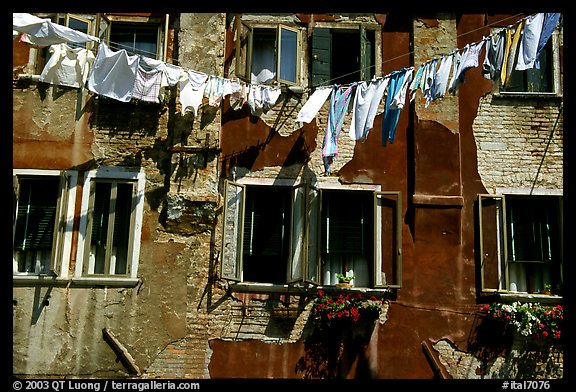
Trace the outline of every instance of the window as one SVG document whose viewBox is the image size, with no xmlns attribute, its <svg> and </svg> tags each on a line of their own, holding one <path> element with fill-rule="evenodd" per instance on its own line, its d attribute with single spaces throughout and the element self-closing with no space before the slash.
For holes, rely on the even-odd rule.
<svg viewBox="0 0 576 392">
<path fill-rule="evenodd" d="M 166 61 L 167 50 L 165 37 L 167 36 L 168 23 L 167 22 L 167 14 L 153 14 L 149 16 L 141 16 L 144 14 L 108 14 L 99 14 L 99 37 L 105 40 L 110 48 L 114 50 L 119 50 L 124 49 L 131 55 L 137 54 L 156 59 Z"/>
<path fill-rule="evenodd" d="M 78 31 L 82 32 L 86 34 L 93 35 L 92 21 L 89 19 L 78 15 L 68 14 L 67 13 L 66 18 L 64 25 Z M 91 48 L 93 44 L 92 42 L 82 44 L 68 43 L 68 47 L 69 46 L 73 48 L 80 47 L 87 48 Z"/>
<path fill-rule="evenodd" d="M 552 43 L 553 39 L 550 39 L 543 49 L 539 58 L 540 64 L 540 68 L 535 68 L 523 70 L 519 70 L 513 69 L 510 75 L 510 78 L 505 87 L 502 87 L 502 91 L 506 92 L 539 93 L 551 93 L 555 92 L 554 85 L 554 62 L 552 53 Z"/>
<path fill-rule="evenodd" d="M 69 191 L 76 186 L 76 173 L 42 170 L 14 170 L 14 188 L 13 201 L 14 205 L 13 228 L 13 269 L 14 275 L 39 275 L 58 274 L 58 266 L 66 270 L 69 262 L 72 226 L 73 220 L 74 192 Z"/>
<path fill-rule="evenodd" d="M 243 274 L 243 279 L 247 281 L 285 284 L 286 280 L 286 273 L 288 264 L 291 202 L 291 193 L 289 187 L 254 186 L 246 188 L 246 194 L 244 218 L 244 234 L 243 259 L 244 263 Z M 269 208 L 272 201 L 275 208 Z"/>
<path fill-rule="evenodd" d="M 356 287 L 401 287 L 401 231 L 400 219 L 401 209 L 400 194 L 396 192 L 379 192 L 372 186 L 346 188 L 329 186 L 324 188 L 303 183 L 283 186 L 258 184 L 241 184 L 225 180 L 225 204 L 222 251 L 221 277 L 244 282 L 286 284 L 304 281 L 321 285 L 335 285 L 338 281 L 336 275 L 343 272 L 356 277 L 353 282 Z"/>
<path fill-rule="evenodd" d="M 273 27 L 252 27 L 237 19 L 236 27 L 237 31 L 236 46 L 236 75 L 250 83 L 263 84 L 275 82 L 290 84 L 299 84 L 300 72 L 301 33 L 298 29 L 281 25 Z"/>
<path fill-rule="evenodd" d="M 515 59 L 514 66 L 505 87 L 500 85 L 500 93 L 523 94 L 562 94 L 561 50 L 562 34 L 562 23 L 560 22 L 555 29 L 542 50 L 539 57 L 539 68 L 533 68 L 520 71 L 515 69 L 517 60 Z M 499 28 L 492 31 L 499 32 Z"/>
<path fill-rule="evenodd" d="M 159 26 L 155 25 L 144 24 L 124 23 L 119 22 L 111 24 L 110 39 L 110 46 L 116 50 L 124 49 L 130 54 L 138 54 L 152 58 L 158 58 L 158 50 Z"/>
<path fill-rule="evenodd" d="M 558 293 L 562 286 L 562 222 L 561 217 L 562 197 L 558 196 L 487 195 L 479 195 L 479 208 L 481 271 L 481 286 L 484 291 L 505 291 L 531 293 L 539 293 L 549 284 L 553 291 Z"/>
<path fill-rule="evenodd" d="M 81 237 L 86 239 L 78 246 L 78 260 L 84 261 L 77 264 L 76 276 L 121 277 L 136 277 L 139 254 L 139 250 L 143 205 L 144 173 L 140 172 L 125 171 L 118 168 L 101 168 L 87 174 L 84 184 L 82 207 L 83 211 L 80 224 Z"/>
<path fill-rule="evenodd" d="M 313 86 L 325 85 L 333 83 L 346 84 L 362 80 L 369 80 L 375 75 L 376 35 L 375 30 L 370 30 L 361 25 L 358 29 L 326 28 L 315 28 L 312 33 L 311 42 L 311 81 Z"/>
</svg>

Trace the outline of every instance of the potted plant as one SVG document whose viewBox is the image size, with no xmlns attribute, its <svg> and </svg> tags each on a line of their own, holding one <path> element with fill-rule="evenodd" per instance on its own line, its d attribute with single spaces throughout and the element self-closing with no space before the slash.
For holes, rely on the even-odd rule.
<svg viewBox="0 0 576 392">
<path fill-rule="evenodd" d="M 551 295 L 551 283 L 550 285 L 549 283 L 544 285 L 544 289 L 542 291 L 541 289 L 541 293 L 547 295 Z"/>
<path fill-rule="evenodd" d="M 351 286 L 351 282 L 354 278 L 354 276 L 347 276 L 343 274 L 339 273 L 336 275 L 339 283 L 336 285 L 339 287 L 347 287 Z"/>
<path fill-rule="evenodd" d="M 311 313 L 311 317 L 317 324 L 321 328 L 340 325 L 357 324 L 363 317 L 367 323 L 375 321 L 383 310 L 383 299 L 370 295 L 359 293 L 349 293 L 345 295 L 341 293 L 328 293 L 322 290 L 318 290 L 313 302 Z"/>
</svg>

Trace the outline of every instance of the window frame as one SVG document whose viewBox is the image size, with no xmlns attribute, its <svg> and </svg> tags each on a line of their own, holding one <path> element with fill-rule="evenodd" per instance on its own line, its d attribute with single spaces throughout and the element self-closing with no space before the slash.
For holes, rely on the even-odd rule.
<svg viewBox="0 0 576 392">
<path fill-rule="evenodd" d="M 77 171 L 67 170 L 18 169 L 13 169 L 13 182 L 15 198 L 14 203 L 14 214 L 17 214 L 19 195 L 18 193 L 19 189 L 20 179 L 38 177 L 59 177 L 59 192 L 56 205 L 56 218 L 54 224 L 54 236 L 52 242 L 52 251 L 50 263 L 50 270 L 52 276 L 60 277 L 66 274 L 70 265 L 73 233 L 74 215 L 78 174 Z M 14 247 L 16 220 L 16 215 L 13 215 L 13 279 L 28 278 L 38 278 L 47 275 L 43 273 L 27 272 L 18 272 L 17 261 L 14 252 Z"/>
<path fill-rule="evenodd" d="M 330 42 L 332 42 L 332 31 L 345 30 L 351 31 L 358 30 L 359 47 L 358 58 L 359 56 L 360 67 L 359 71 L 361 80 L 369 81 L 372 77 L 367 76 L 371 73 L 366 73 L 368 68 L 373 67 L 373 77 L 377 77 L 382 76 L 382 36 L 379 32 L 381 31 L 381 26 L 374 23 L 360 23 L 356 22 L 348 23 L 340 23 L 336 24 L 328 22 L 317 22 L 312 32 L 311 39 L 308 44 L 310 60 L 309 61 L 309 84 L 314 87 L 335 83 L 339 83 L 337 79 L 335 80 L 333 75 L 329 75 L 328 80 L 318 80 L 319 78 L 314 70 L 315 52 L 316 45 L 314 42 L 314 32 L 318 29 L 323 29 L 330 32 Z M 374 59 L 374 64 L 367 66 L 362 66 L 363 59 L 366 49 L 366 31 L 372 31 L 374 35 L 374 46 L 370 54 Z M 330 62 L 327 66 L 332 70 L 332 54 L 330 54 Z"/>
<path fill-rule="evenodd" d="M 157 48 L 155 54 L 147 53 L 142 56 L 165 61 L 167 60 L 167 54 L 168 20 L 169 14 L 165 14 L 164 20 L 160 17 L 128 16 L 105 13 L 103 14 L 98 14 L 98 19 L 99 31 L 98 36 L 112 49 L 116 51 L 120 50 L 115 43 L 111 43 L 110 39 L 114 24 L 129 25 L 136 25 L 143 26 L 148 25 L 157 27 Z M 138 55 L 128 50 L 127 51 L 129 55 Z"/>
<path fill-rule="evenodd" d="M 224 179 L 224 199 L 220 272 L 220 278 L 255 288 L 259 286 L 284 287 L 294 285 L 305 285 L 322 286 L 320 245 L 321 237 L 321 220 L 322 193 L 327 190 L 368 191 L 373 193 L 374 212 L 373 232 L 374 254 L 370 263 L 375 277 L 369 287 L 363 287 L 359 289 L 386 289 L 402 287 L 402 258 L 401 191 L 380 191 L 380 185 L 360 184 L 344 185 L 322 180 L 312 183 L 291 179 L 244 178 L 237 181 Z M 292 209 L 290 225 L 290 255 L 288 261 L 287 284 L 283 285 L 260 283 L 252 283 L 242 282 L 243 259 L 242 254 L 246 187 L 255 185 L 283 186 L 292 187 Z M 382 221 L 377 218 L 382 216 L 382 210 L 378 200 L 384 196 L 396 197 L 395 221 L 391 223 L 396 229 L 393 235 L 397 241 L 392 245 L 397 258 L 393 263 L 396 267 L 396 274 L 392 279 L 393 283 L 386 283 L 382 273 Z"/>
<path fill-rule="evenodd" d="M 564 240 L 562 215 L 563 205 L 563 194 L 554 193 L 548 193 L 544 192 L 530 195 L 525 193 L 512 193 L 478 194 L 477 198 L 478 236 L 479 255 L 480 259 L 477 261 L 479 265 L 479 285 L 480 293 L 485 294 L 502 293 L 506 294 L 510 293 L 516 295 L 534 295 L 539 293 L 529 293 L 521 291 L 511 291 L 511 284 L 509 276 L 510 272 L 510 263 L 530 263 L 530 261 L 511 261 L 508 250 L 508 228 L 506 199 L 508 198 L 532 196 L 541 198 L 546 196 L 557 198 L 558 205 L 559 257 L 558 264 L 553 267 L 558 269 L 557 273 L 559 274 L 560 282 L 564 282 L 563 269 L 563 244 Z M 487 260 L 491 253 L 487 253 L 485 242 L 485 236 L 484 217 L 493 218 L 496 228 L 496 232 L 493 239 L 496 245 L 495 249 L 489 249 L 490 252 L 495 253 L 495 259 Z M 486 280 L 486 270 L 493 262 L 497 265 L 491 270 L 495 271 L 497 278 L 497 287 L 488 287 Z M 488 212 L 483 212 L 483 200 L 495 201 L 495 211 L 494 215 L 487 216 Z"/>
<path fill-rule="evenodd" d="M 290 86 L 302 85 L 302 73 L 301 69 L 303 40 L 301 28 L 289 26 L 281 23 L 266 24 L 242 21 L 238 16 L 235 20 L 235 76 L 247 83 L 257 84 L 252 82 L 251 77 L 253 64 L 252 59 L 254 51 L 253 47 L 255 30 L 275 30 L 275 76 L 272 80 L 265 83 L 259 83 L 265 85 L 278 84 Z M 283 80 L 280 75 L 281 63 L 282 41 L 281 37 L 283 29 L 289 31 L 296 33 L 295 81 Z"/>
<path fill-rule="evenodd" d="M 70 20 L 72 19 L 87 24 L 87 30 L 85 33 L 90 35 L 94 35 L 94 24 L 95 20 L 90 19 L 82 15 L 78 14 L 74 14 L 66 13 L 64 25 L 71 28 L 70 25 Z M 68 43 L 69 46 L 74 47 L 83 47 L 87 49 L 92 49 L 95 43 L 91 41 L 84 43 L 84 45 L 80 44 L 74 44 Z"/>
<path fill-rule="evenodd" d="M 115 167 L 102 167 L 85 173 L 82 190 L 82 196 L 81 215 L 79 229 L 80 238 L 78 242 L 74 278 L 78 280 L 91 280 L 100 281 L 104 280 L 117 281 L 127 280 L 129 282 L 137 279 L 141 239 L 141 234 L 143 217 L 145 178 L 143 168 L 136 171 L 131 169 Z M 91 205 L 93 183 L 98 181 L 113 182 L 130 182 L 134 183 L 133 195 L 131 207 L 131 214 L 130 233 L 126 274 L 116 274 L 112 273 L 96 274 L 88 272 L 90 244 L 91 239 L 87 236 L 91 230 L 89 226 L 92 214 Z M 105 265 L 109 266 L 108 259 Z"/>
<path fill-rule="evenodd" d="M 536 96 L 561 97 L 563 94 L 562 85 L 563 87 L 560 60 L 560 52 L 559 54 L 561 28 L 559 24 L 554 30 L 547 45 L 551 45 L 551 66 L 550 74 L 552 91 L 535 92 L 525 91 L 506 91 L 499 79 L 497 85 L 497 95 L 504 97 L 521 96 L 525 97 Z M 492 36 L 496 34 L 504 28 L 494 28 L 491 32 Z M 516 71 L 514 68 L 513 72 L 527 72 L 525 71 Z M 516 61 L 512 66 L 516 67 Z"/>
</svg>

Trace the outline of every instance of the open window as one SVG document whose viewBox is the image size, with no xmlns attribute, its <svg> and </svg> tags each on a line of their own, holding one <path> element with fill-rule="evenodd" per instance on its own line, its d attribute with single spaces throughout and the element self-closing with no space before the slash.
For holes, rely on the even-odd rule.
<svg viewBox="0 0 576 392">
<path fill-rule="evenodd" d="M 106 41 L 109 47 L 114 50 L 126 50 L 131 56 L 136 54 L 151 58 L 165 61 L 167 50 L 166 40 L 168 24 L 167 19 L 165 14 L 155 14 L 148 16 L 143 16 L 139 14 L 127 15 L 129 14 L 108 14 L 99 14 L 99 31 L 98 36 Z"/>
<path fill-rule="evenodd" d="M 316 27 L 312 33 L 310 54 L 311 82 L 314 87 L 333 83 L 346 84 L 362 80 L 369 80 L 375 75 L 376 55 L 376 31 L 361 26 L 355 29 Z"/>
<path fill-rule="evenodd" d="M 13 226 L 13 269 L 14 275 L 59 275 L 60 269 L 67 269 L 70 253 L 73 218 L 74 194 L 71 190 L 76 186 L 76 174 L 72 172 L 64 172 L 49 170 L 17 170 L 14 175 L 13 202 L 14 207 Z"/>
<path fill-rule="evenodd" d="M 258 84 L 283 83 L 291 85 L 298 84 L 300 80 L 301 46 L 301 33 L 299 29 L 283 25 L 263 27 L 253 27 L 237 18 L 236 25 L 236 76 L 249 83 Z"/>
<path fill-rule="evenodd" d="M 87 17 L 82 15 L 70 14 L 66 14 L 65 22 L 64 25 L 75 30 L 85 33 L 85 34 L 94 35 L 94 16 Z M 81 47 L 90 49 L 94 46 L 93 42 L 86 42 L 88 43 L 81 44 L 67 43 L 71 47 Z"/>
<path fill-rule="evenodd" d="M 371 190 L 346 190 L 324 189 L 304 183 L 292 186 L 254 185 L 239 184 L 226 180 L 225 185 L 221 277 L 236 281 L 259 283 L 283 284 L 306 282 L 318 285 L 335 285 L 337 281 L 336 275 L 342 273 L 356 276 L 353 282 L 356 287 L 382 288 L 401 287 L 401 205 L 399 192 L 379 192 Z"/>
<path fill-rule="evenodd" d="M 557 295 L 562 289 L 562 225 L 561 214 L 562 198 L 558 196 L 489 195 L 478 195 L 479 218 L 480 272 L 480 284 L 483 292 L 499 291 L 504 292 L 539 293 L 549 286 Z"/>
</svg>

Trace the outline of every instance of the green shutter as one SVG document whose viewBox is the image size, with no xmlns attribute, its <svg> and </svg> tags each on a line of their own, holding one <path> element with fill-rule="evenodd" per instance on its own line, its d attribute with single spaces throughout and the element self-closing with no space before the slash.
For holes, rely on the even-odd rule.
<svg viewBox="0 0 576 392">
<path fill-rule="evenodd" d="M 59 177 L 44 179 L 22 180 L 20 185 L 15 232 L 14 248 L 18 250 L 48 250 L 52 248 L 53 234 L 56 216 L 56 210 L 58 195 Z"/>
<path fill-rule="evenodd" d="M 324 28 L 314 28 L 312 35 L 311 65 L 312 85 L 317 86 L 328 84 L 331 79 L 331 34 L 330 29 Z"/>
<path fill-rule="evenodd" d="M 370 80 L 373 74 L 372 59 L 372 54 L 374 50 L 372 43 L 368 36 L 368 33 L 364 26 L 360 26 L 360 80 Z"/>
</svg>

